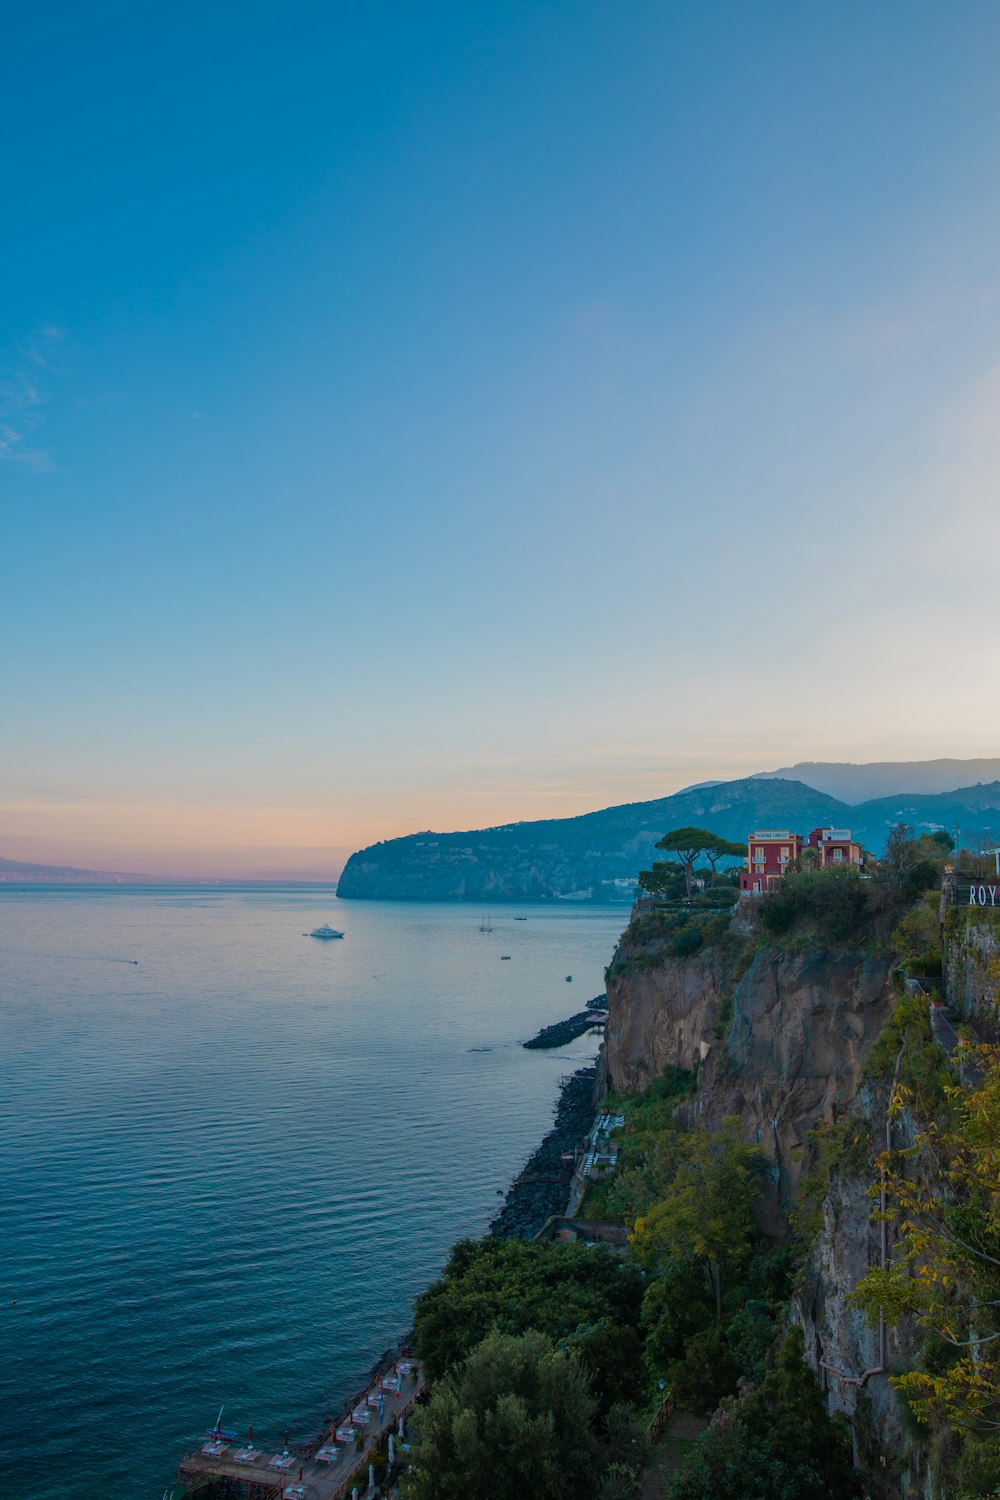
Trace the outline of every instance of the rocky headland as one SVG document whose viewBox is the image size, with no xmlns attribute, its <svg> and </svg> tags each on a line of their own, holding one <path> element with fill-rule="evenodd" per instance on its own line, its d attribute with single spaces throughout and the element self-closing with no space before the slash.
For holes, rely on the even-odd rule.
<svg viewBox="0 0 1000 1500">
<path fill-rule="evenodd" d="M 688 789 L 669 797 L 610 808 L 576 817 L 519 823 L 459 833 L 422 832 L 376 844 L 352 854 L 339 881 L 338 896 L 347 899 L 490 902 L 496 904 L 558 900 L 631 901 L 638 870 L 651 862 L 656 841 L 669 829 L 688 825 L 710 827 L 724 838 L 743 841 L 752 827 L 788 827 L 804 831 L 817 826 L 850 826 L 867 849 L 881 851 L 889 828 L 902 819 L 922 828 L 948 827 L 987 828 L 1000 820 L 1000 782 L 944 793 L 913 795 L 906 792 L 853 806 L 793 780 L 752 778 Z"/>
</svg>

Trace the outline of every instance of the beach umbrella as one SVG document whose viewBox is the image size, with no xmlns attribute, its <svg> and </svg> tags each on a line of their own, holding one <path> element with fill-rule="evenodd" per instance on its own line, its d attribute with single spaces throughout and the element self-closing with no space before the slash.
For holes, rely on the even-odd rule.
<svg viewBox="0 0 1000 1500">
<path fill-rule="evenodd" d="M 369 1464 L 369 1489 L 374 1491 L 375 1485 L 375 1475 L 374 1464 Z"/>
</svg>

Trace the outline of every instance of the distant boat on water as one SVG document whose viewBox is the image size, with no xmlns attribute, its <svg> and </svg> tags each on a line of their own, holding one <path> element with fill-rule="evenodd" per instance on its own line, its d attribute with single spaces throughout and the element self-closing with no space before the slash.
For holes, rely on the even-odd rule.
<svg viewBox="0 0 1000 1500">
<path fill-rule="evenodd" d="M 323 925 L 304 935 L 323 940 L 340 939 L 344 938 L 344 933 L 327 925 Z"/>
<path fill-rule="evenodd" d="M 481 921 L 479 928 L 480 932 L 492 932 L 493 930 L 490 913 L 488 913 Z"/>
</svg>

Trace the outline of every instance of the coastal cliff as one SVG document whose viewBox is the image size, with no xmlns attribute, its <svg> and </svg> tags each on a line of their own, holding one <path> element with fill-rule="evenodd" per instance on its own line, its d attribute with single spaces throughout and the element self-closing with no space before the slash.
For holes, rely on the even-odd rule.
<svg viewBox="0 0 1000 1500">
<path fill-rule="evenodd" d="M 607 973 L 608 1015 L 604 1060 L 610 1087 L 626 1096 L 647 1088 L 671 1069 L 686 1069 L 697 1084 L 674 1112 L 678 1123 L 718 1131 L 726 1119 L 738 1119 L 743 1139 L 765 1153 L 767 1184 L 756 1209 L 759 1228 L 773 1241 L 788 1240 L 793 1226 L 811 1242 L 789 1309 L 789 1320 L 804 1330 L 806 1358 L 820 1381 L 831 1413 L 842 1412 L 850 1424 L 856 1459 L 864 1468 L 871 1500 L 898 1500 L 926 1480 L 929 1459 L 887 1378 L 887 1371 L 912 1365 L 919 1344 L 912 1321 L 881 1333 L 849 1299 L 854 1287 L 879 1259 L 881 1229 L 872 1219 L 873 1143 L 884 1140 L 891 1077 L 872 1069 L 873 1058 L 893 1050 L 884 1040 L 899 993 L 888 948 L 869 929 L 858 934 L 861 941 L 832 945 L 800 936 L 783 947 L 767 941 L 751 908 L 729 918 L 718 914 L 679 920 L 654 911 L 634 915 Z M 897 1147 L 911 1127 L 905 1119 L 895 1125 Z"/>
<path fill-rule="evenodd" d="M 998 1060 L 1000 940 L 994 914 L 953 904 L 932 889 L 916 896 L 885 870 L 880 881 L 840 885 L 855 904 L 837 911 L 808 876 L 790 880 L 785 895 L 738 908 L 736 914 L 657 908 L 635 912 L 607 973 L 608 1011 L 604 1063 L 610 1085 L 627 1104 L 679 1076 L 690 1080 L 672 1104 L 672 1121 L 722 1143 L 733 1134 L 762 1153 L 766 1184 L 756 1203 L 756 1226 L 767 1244 L 784 1248 L 797 1268 L 783 1314 L 816 1378 L 829 1416 L 846 1420 L 866 1500 L 965 1500 L 997 1493 L 1000 1451 L 977 1412 L 978 1391 L 997 1389 L 991 1315 L 995 1258 L 980 1256 L 979 1230 L 968 1241 L 952 1236 L 949 1216 L 957 1200 L 992 1203 L 996 1197 L 995 1130 L 987 1125 Z M 946 1333 L 952 1302 L 971 1296 L 966 1319 L 987 1318 L 981 1343 L 962 1365 L 967 1328 L 957 1342 Z M 943 1314 L 924 1316 L 939 1275 Z"/>
<path fill-rule="evenodd" d="M 810 1154 L 809 1132 L 838 1118 L 853 1103 L 868 1053 L 886 1022 L 891 1005 L 889 956 L 853 949 L 790 951 L 759 945 L 754 933 L 725 932 L 690 956 L 670 956 L 655 923 L 641 919 L 630 924 L 608 973 L 609 1016 L 606 1034 L 606 1064 L 611 1086 L 625 1094 L 647 1085 L 671 1066 L 696 1073 L 699 1085 L 682 1110 L 684 1121 L 716 1128 L 728 1117 L 739 1118 L 745 1138 L 762 1147 L 772 1166 L 770 1229 L 778 1228 L 774 1213 L 787 1205 Z"/>
</svg>

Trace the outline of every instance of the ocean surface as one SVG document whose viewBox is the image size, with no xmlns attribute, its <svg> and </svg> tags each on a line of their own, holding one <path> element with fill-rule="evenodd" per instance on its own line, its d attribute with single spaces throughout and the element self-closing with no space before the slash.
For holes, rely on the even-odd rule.
<svg viewBox="0 0 1000 1500">
<path fill-rule="evenodd" d="M 311 1436 L 407 1325 L 413 1296 L 437 1274 L 455 1238 L 483 1233 L 511 1179 L 549 1126 L 561 1076 L 595 1056 L 593 1036 L 554 1052 L 524 1051 L 519 1042 L 597 995 L 627 912 L 623 907 L 502 908 L 484 934 L 479 907 L 338 902 L 327 889 L 0 887 L 0 1490 L 24 1500 L 158 1500 L 175 1477 L 176 1458 L 225 1407 L 223 1423 L 268 1438 Z M 324 921 L 346 931 L 345 940 L 321 944 L 302 935 Z"/>
</svg>

